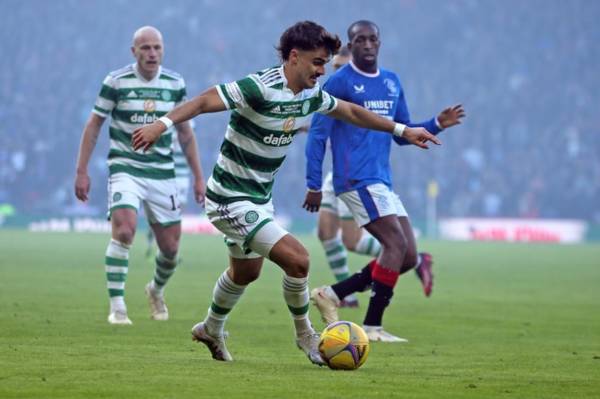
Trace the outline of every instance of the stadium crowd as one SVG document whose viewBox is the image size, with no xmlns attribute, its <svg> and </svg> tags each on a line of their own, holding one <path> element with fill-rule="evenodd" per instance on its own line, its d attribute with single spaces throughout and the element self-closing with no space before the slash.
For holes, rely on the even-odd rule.
<svg viewBox="0 0 600 399">
<path fill-rule="evenodd" d="M 82 2 L 75 0 L 10 2 L 0 4 L 6 18 L 0 29 L 3 52 L 0 68 L 0 203 L 10 203 L 22 214 L 103 214 L 106 208 L 107 138 L 104 133 L 91 164 L 92 189 L 90 205 L 78 204 L 73 194 L 74 165 L 81 132 L 105 74 L 133 61 L 126 44 L 135 28 L 149 23 L 162 29 L 167 50 L 164 65 L 184 74 L 191 96 L 212 85 L 240 78 L 249 71 L 278 62 L 274 46 L 284 28 L 299 19 L 314 19 L 345 39 L 345 27 L 355 19 L 367 18 L 379 23 L 384 37 L 380 54 L 381 64 L 401 75 L 413 120 L 424 120 L 448 104 L 462 101 L 469 115 L 462 126 L 440 135 L 444 146 L 426 152 L 399 146 L 392 156 L 395 188 L 414 219 L 424 219 L 428 180 L 436 180 L 440 187 L 438 206 L 439 216 L 482 216 L 578 218 L 600 223 L 600 78 L 600 28 L 594 19 L 600 12 L 600 3 L 577 0 L 480 2 L 471 0 L 382 2 L 366 10 L 360 4 L 341 1 L 264 2 L 262 7 L 239 1 L 223 3 L 212 0 L 162 2 L 150 0 L 141 9 L 126 1 Z M 305 214 L 301 207 L 304 191 L 304 139 L 301 134 L 278 177 L 274 196 L 277 211 L 293 217 Z M 225 114 L 198 117 L 196 127 L 203 165 L 207 176 L 215 161 L 228 118 Z"/>
</svg>

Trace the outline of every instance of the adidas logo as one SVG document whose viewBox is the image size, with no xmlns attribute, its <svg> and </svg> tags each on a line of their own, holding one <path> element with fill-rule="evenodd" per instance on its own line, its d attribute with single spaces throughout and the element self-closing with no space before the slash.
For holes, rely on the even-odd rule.
<svg viewBox="0 0 600 399">
<path fill-rule="evenodd" d="M 278 105 L 272 109 L 271 112 L 274 113 L 278 114 L 281 113 L 281 110 L 279 105 Z"/>
<path fill-rule="evenodd" d="M 127 98 L 136 98 L 138 97 L 136 93 L 134 93 L 136 92 L 132 90 L 128 93 Z"/>
</svg>

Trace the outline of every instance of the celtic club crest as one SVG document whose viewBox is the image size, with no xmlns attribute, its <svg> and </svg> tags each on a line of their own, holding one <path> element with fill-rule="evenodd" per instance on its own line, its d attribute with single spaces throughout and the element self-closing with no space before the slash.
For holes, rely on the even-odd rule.
<svg viewBox="0 0 600 399">
<path fill-rule="evenodd" d="M 251 224 L 255 223 L 258 219 L 259 217 L 257 212 L 255 211 L 250 211 L 245 214 L 245 219 L 246 223 Z"/>
</svg>

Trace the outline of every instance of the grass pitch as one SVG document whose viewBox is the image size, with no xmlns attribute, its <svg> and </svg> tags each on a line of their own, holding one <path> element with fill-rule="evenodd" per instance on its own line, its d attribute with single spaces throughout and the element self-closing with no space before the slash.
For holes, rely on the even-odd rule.
<svg viewBox="0 0 600 399">
<path fill-rule="evenodd" d="M 412 273 L 402 277 L 383 323 L 389 331 L 409 339 L 409 344 L 372 344 L 370 357 L 362 368 L 351 373 L 312 366 L 294 344 L 292 324 L 282 296 L 280 269 L 266 261 L 261 278 L 251 286 L 233 312 L 227 325 L 230 335 L 228 346 L 236 361 L 229 363 L 213 362 L 204 346 L 191 342 L 189 331 L 193 324 L 203 318 L 210 303 L 213 284 L 228 262 L 221 237 L 185 236 L 182 248 L 183 263 L 165 291 L 172 319 L 167 322 L 151 322 L 142 287 L 152 277 L 153 267 L 144 257 L 145 244 L 141 234 L 132 249 L 126 295 L 132 326 L 111 326 L 106 322 L 108 303 L 103 266 L 107 235 L 47 234 L 0 230 L 0 398 L 430 398 L 599 398 L 600 390 L 600 245 L 564 246 L 421 242 L 421 249 L 434 253 L 435 286 L 432 298 L 424 298 L 419 282 Z M 311 287 L 330 282 L 332 278 L 316 238 L 301 237 L 312 255 Z M 341 317 L 361 324 L 368 298 L 361 293 L 361 309 L 341 311 Z M 354 271 L 367 262 L 366 258 L 351 256 L 351 266 Z M 318 329 L 323 327 L 314 308 L 310 316 Z"/>
</svg>

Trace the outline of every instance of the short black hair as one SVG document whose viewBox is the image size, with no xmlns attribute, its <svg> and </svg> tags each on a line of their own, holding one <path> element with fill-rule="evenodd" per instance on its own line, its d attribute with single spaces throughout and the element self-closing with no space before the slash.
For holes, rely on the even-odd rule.
<svg viewBox="0 0 600 399">
<path fill-rule="evenodd" d="M 341 46 L 341 42 L 338 36 L 330 33 L 323 27 L 316 23 L 311 21 L 301 21 L 290 27 L 281 35 L 279 45 L 277 49 L 283 61 L 287 61 L 291 50 L 295 48 L 306 51 L 311 51 L 320 48 L 325 48 L 331 55 L 335 55 Z"/>
<path fill-rule="evenodd" d="M 357 26 L 369 26 L 373 27 L 376 31 L 377 32 L 377 36 L 379 36 L 380 29 L 379 29 L 378 25 L 371 21 L 367 20 L 358 20 L 353 23 L 349 26 L 347 31 L 348 41 L 350 41 L 351 42 L 354 36 L 353 29 Z"/>
</svg>

